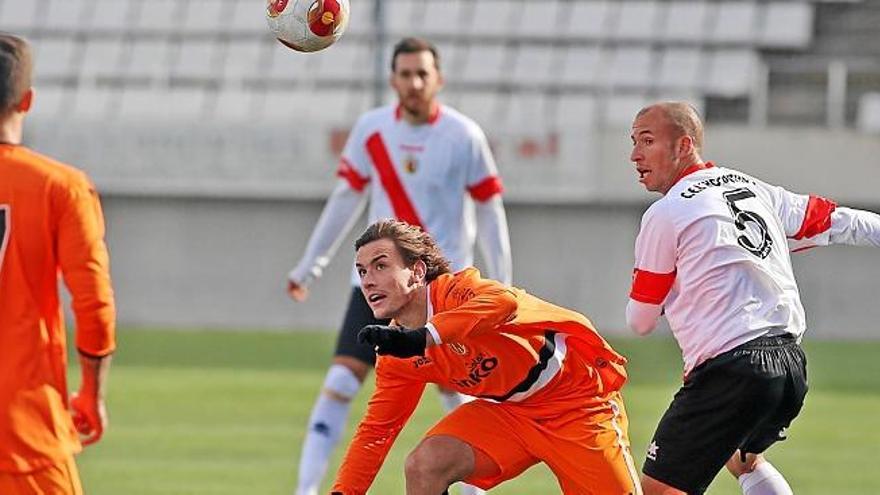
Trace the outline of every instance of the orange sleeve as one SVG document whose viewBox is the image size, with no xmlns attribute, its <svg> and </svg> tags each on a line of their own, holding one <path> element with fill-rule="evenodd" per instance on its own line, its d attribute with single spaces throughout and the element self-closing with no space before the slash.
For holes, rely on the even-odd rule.
<svg viewBox="0 0 880 495">
<path fill-rule="evenodd" d="M 58 200 L 55 205 L 57 222 L 57 250 L 60 269 L 72 297 L 72 307 L 76 322 L 76 346 L 80 352 L 93 356 L 102 356 L 112 353 L 115 348 L 115 305 L 109 270 L 109 256 L 104 240 L 105 227 L 100 203 L 94 187 L 83 174 L 77 174 L 66 183 L 55 186 L 62 189 L 57 196 Z"/>
<path fill-rule="evenodd" d="M 466 269 L 441 282 L 436 288 L 435 314 L 430 321 L 443 342 L 458 341 L 481 332 L 491 331 L 515 318 L 518 305 L 515 292 L 501 283 L 487 279 L 482 279 L 477 269 Z"/>
<path fill-rule="evenodd" d="M 380 355 L 376 368 L 376 388 L 368 404 L 366 413 L 360 423 L 337 474 L 332 490 L 347 495 L 359 495 L 366 494 L 395 440 L 420 401 L 425 385 L 424 381 L 416 381 L 410 373 L 411 369 L 410 361 Z"/>
</svg>

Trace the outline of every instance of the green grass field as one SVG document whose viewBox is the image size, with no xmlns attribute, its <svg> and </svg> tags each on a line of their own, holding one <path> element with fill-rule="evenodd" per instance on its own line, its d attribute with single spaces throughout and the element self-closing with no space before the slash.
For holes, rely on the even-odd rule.
<svg viewBox="0 0 880 495">
<path fill-rule="evenodd" d="M 88 448 L 78 459 L 88 495 L 292 494 L 300 444 L 312 402 L 321 385 L 335 335 L 315 332 L 292 333 L 138 330 L 119 331 L 119 349 L 114 360 L 109 390 L 110 428 L 101 443 Z M 880 437 L 877 419 L 880 406 L 880 342 L 807 342 L 811 388 L 804 411 L 790 430 L 789 440 L 773 447 L 768 456 L 787 477 L 798 495 L 880 494 L 880 480 L 873 473 Z M 613 340 L 615 347 L 629 357 L 631 379 L 624 392 L 631 423 L 630 433 L 639 466 L 654 427 L 680 382 L 680 355 L 671 339 Z M 438 396 L 430 390 L 389 456 L 370 493 L 382 495 L 403 493 L 403 458 L 441 413 Z M 544 494 L 559 493 L 554 479 L 542 465 L 493 490 L 493 494 Z M 730 475 L 722 472 L 708 491 L 713 494 L 739 494 L 739 487 Z M 372 388 L 371 382 L 354 405 L 348 435 L 352 432 Z M 340 448 L 330 470 L 330 479 L 344 450 Z M 71 369 L 72 387 L 78 382 L 78 370 Z"/>
</svg>

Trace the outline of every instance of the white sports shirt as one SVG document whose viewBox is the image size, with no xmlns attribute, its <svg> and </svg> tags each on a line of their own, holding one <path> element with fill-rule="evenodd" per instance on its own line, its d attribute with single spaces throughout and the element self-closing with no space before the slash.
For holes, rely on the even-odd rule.
<svg viewBox="0 0 880 495">
<path fill-rule="evenodd" d="M 402 118 L 399 107 L 389 105 L 366 112 L 354 126 L 345 146 L 337 174 L 341 178 L 330 197 L 300 262 L 288 275 L 291 280 L 304 285 L 319 277 L 369 199 L 368 224 L 383 218 L 396 218 L 422 227 L 431 234 L 456 271 L 473 264 L 473 248 L 477 230 L 489 277 L 509 284 L 511 280 L 511 263 L 508 229 L 500 194 L 503 187 L 485 135 L 475 122 L 450 107 L 437 104 L 426 125 L 411 125 Z M 353 269 L 352 283 L 359 286 L 359 279 Z"/>
<path fill-rule="evenodd" d="M 770 185 L 736 170 L 713 166 L 710 161 L 705 168 L 692 168 L 660 199 L 644 213 L 635 249 L 636 260 L 627 318 L 630 325 L 640 333 L 650 332 L 662 308 L 683 354 L 686 374 L 704 361 L 761 336 L 790 333 L 800 338 L 806 329 L 805 316 L 788 251 L 835 243 L 880 246 L 880 216 L 869 212 L 837 207 L 836 203 L 820 197 L 795 194 L 777 186 Z"/>
</svg>

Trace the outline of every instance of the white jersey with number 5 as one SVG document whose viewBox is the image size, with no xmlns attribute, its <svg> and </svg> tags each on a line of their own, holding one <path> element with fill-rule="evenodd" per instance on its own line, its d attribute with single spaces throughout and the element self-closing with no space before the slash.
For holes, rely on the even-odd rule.
<svg viewBox="0 0 880 495">
<path fill-rule="evenodd" d="M 805 315 L 790 261 L 789 240 L 812 239 L 829 230 L 835 204 L 823 198 L 794 194 L 780 187 L 770 185 L 741 172 L 708 164 L 708 168 L 689 170 L 668 192 L 645 212 L 636 244 L 636 262 L 631 298 L 644 303 L 663 305 L 668 322 L 683 352 L 686 373 L 707 359 L 761 336 L 787 332 L 799 337 L 805 332 Z"/>
</svg>

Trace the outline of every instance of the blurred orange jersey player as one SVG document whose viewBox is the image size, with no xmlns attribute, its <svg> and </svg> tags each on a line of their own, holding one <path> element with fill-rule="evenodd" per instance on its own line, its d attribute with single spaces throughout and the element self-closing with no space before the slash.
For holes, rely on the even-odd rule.
<svg viewBox="0 0 880 495">
<path fill-rule="evenodd" d="M 103 215 L 93 186 L 84 173 L 21 146 L 22 123 L 35 95 L 30 86 L 31 58 L 28 44 L 15 36 L 0 33 L 0 378 L 0 494 L 82 494 L 82 489 L 72 456 L 84 445 L 99 440 L 107 423 L 102 394 L 110 357 L 115 345 L 115 311 L 105 244 Z M 83 381 L 79 392 L 69 400 L 66 381 L 66 336 L 57 284 L 59 270 L 71 294 L 76 323 L 76 346 L 80 354 Z"/>
<path fill-rule="evenodd" d="M 376 389 L 338 473 L 332 493 L 366 494 L 394 441 L 419 402 L 426 383 L 434 383 L 477 398 L 461 406 L 438 422 L 408 457 L 405 468 L 407 495 L 439 495 L 455 482 L 463 480 L 486 490 L 515 477 L 537 462 L 545 462 L 557 478 L 563 494 L 634 494 L 640 491 L 627 436 L 627 418 L 619 392 L 626 379 L 625 359 L 611 348 L 583 315 L 554 305 L 495 281 L 482 278 L 474 267 L 453 274 L 430 235 L 413 226 L 393 220 L 382 220 L 370 226 L 357 242 L 356 263 L 363 292 L 376 318 L 393 318 L 392 326 L 373 325 L 364 327 L 358 338 L 373 345 L 379 356 L 376 369 Z"/>
</svg>

